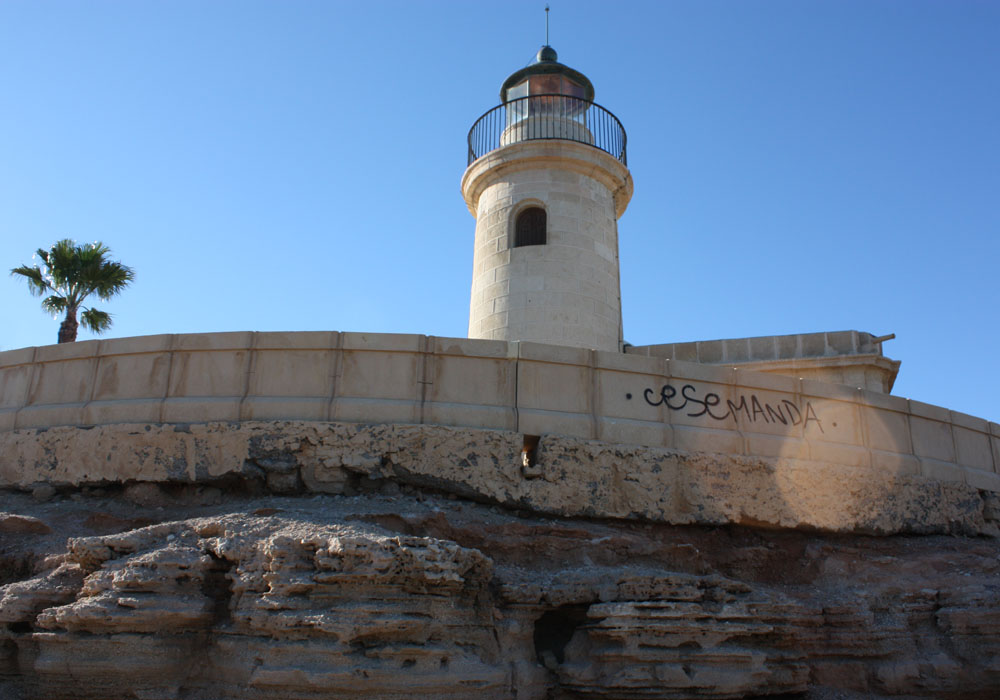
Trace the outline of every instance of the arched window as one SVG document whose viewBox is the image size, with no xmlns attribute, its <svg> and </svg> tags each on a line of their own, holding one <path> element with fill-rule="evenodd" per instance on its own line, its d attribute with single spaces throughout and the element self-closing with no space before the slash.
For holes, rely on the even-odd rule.
<svg viewBox="0 0 1000 700">
<path fill-rule="evenodd" d="M 546 211 L 539 207 L 529 207 L 520 212 L 516 217 L 515 224 L 514 247 L 537 245 L 542 245 L 546 243 Z"/>
</svg>

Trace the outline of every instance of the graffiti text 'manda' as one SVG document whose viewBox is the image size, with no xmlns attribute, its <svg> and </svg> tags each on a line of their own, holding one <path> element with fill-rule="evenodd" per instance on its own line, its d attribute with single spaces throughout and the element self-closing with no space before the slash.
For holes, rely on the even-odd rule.
<svg viewBox="0 0 1000 700">
<path fill-rule="evenodd" d="M 666 384 L 660 389 L 658 398 L 654 389 L 646 388 L 643 395 L 647 403 L 652 406 L 664 405 L 675 412 L 687 409 L 686 415 L 692 417 L 707 416 L 717 421 L 724 421 L 731 419 L 738 424 L 741 416 L 745 422 L 753 423 L 760 422 L 808 427 L 812 421 L 823 432 L 822 424 L 810 402 L 806 402 L 803 409 L 794 402 L 785 398 L 775 403 L 761 402 L 755 394 L 745 395 L 741 394 L 735 402 L 727 398 L 724 402 L 718 394 L 711 392 L 705 394 L 703 398 L 698 397 L 698 391 L 693 384 L 684 384 L 679 391 L 672 384 Z"/>
</svg>

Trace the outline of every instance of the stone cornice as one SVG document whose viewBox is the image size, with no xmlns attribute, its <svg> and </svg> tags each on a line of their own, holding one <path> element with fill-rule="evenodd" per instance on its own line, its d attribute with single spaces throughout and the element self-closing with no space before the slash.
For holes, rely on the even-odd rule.
<svg viewBox="0 0 1000 700">
<path fill-rule="evenodd" d="M 491 183 L 509 173 L 533 169 L 553 169 L 575 172 L 592 178 L 603 184 L 614 196 L 616 214 L 619 218 L 624 212 L 632 196 L 634 187 L 631 175 L 628 169 L 612 156 L 593 146 L 568 140 L 550 139 L 539 139 L 514 143 L 495 150 L 477 160 L 467 168 L 462 179 L 462 190 L 469 212 L 476 216 L 480 195 Z"/>
</svg>

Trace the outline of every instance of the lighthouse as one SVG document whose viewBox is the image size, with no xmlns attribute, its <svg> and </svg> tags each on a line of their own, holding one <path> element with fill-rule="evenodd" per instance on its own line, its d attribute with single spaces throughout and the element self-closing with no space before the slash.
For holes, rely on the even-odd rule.
<svg viewBox="0 0 1000 700">
<path fill-rule="evenodd" d="M 461 182 L 464 199 L 476 221 L 469 326 L 469 338 L 538 342 L 613 351 L 622 350 L 622 329 L 617 221 L 627 207 L 634 187 L 627 165 L 626 134 L 617 117 L 594 102 L 595 90 L 587 76 L 559 62 L 555 49 L 543 45 L 532 63 L 508 76 L 500 90 L 501 104 L 482 115 L 469 130 L 468 165 Z"/>
</svg>

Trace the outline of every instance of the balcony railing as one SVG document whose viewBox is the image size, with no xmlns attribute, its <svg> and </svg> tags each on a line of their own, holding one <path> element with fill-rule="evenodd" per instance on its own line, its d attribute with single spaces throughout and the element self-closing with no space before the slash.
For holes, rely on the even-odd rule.
<svg viewBox="0 0 1000 700">
<path fill-rule="evenodd" d="M 468 138 L 468 164 L 503 146 L 529 140 L 560 139 L 589 144 L 604 151 L 627 166 L 626 133 L 617 117 L 597 104 L 577 97 L 553 94 L 529 96 L 511 100 L 488 111 L 479 118 L 470 130 Z"/>
</svg>

